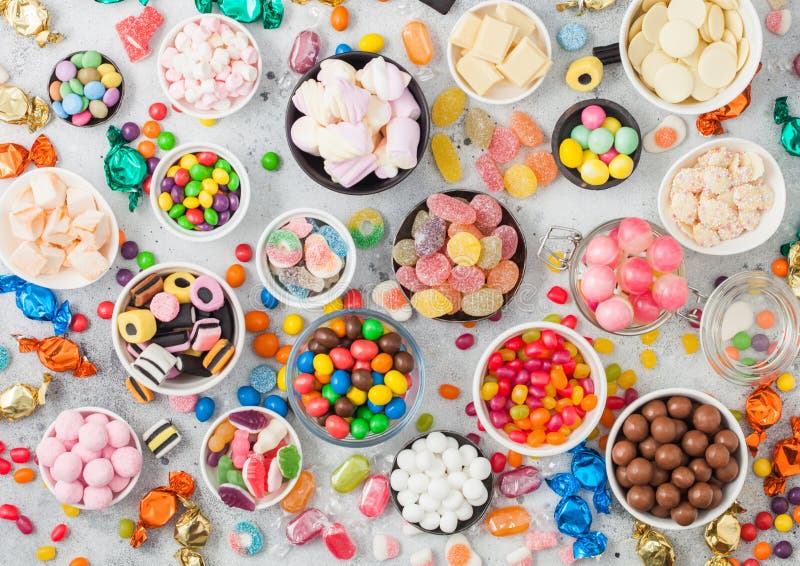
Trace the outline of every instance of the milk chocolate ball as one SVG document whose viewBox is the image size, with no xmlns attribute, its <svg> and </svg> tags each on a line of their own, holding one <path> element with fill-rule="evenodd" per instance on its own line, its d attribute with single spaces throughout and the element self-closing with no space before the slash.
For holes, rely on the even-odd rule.
<svg viewBox="0 0 800 566">
<path fill-rule="evenodd" d="M 722 488 L 718 485 L 714 484 L 710 484 L 712 489 L 713 495 L 712 502 L 709 508 L 713 508 L 719 505 L 722 499 L 723 495 Z"/>
<path fill-rule="evenodd" d="M 683 502 L 671 510 L 670 515 L 673 520 L 680 526 L 686 526 L 694 522 L 697 517 L 697 509 L 687 502 Z"/>
<path fill-rule="evenodd" d="M 414 369 L 415 365 L 413 356 L 407 352 L 404 351 L 395 353 L 393 359 L 394 368 L 401 373 L 405 374 L 409 373 Z"/>
<path fill-rule="evenodd" d="M 704 456 L 706 461 L 712 469 L 716 469 L 724 467 L 730 460 L 730 453 L 726 447 L 722 444 L 714 443 L 707 447 Z"/>
<path fill-rule="evenodd" d="M 679 446 L 675 444 L 664 444 L 657 449 L 655 455 L 655 464 L 665 470 L 672 470 L 680 466 L 681 460 L 683 454 Z"/>
<path fill-rule="evenodd" d="M 694 474 L 697 481 L 707 482 L 711 479 L 713 471 L 704 458 L 696 458 L 690 462 L 688 467 Z"/>
<path fill-rule="evenodd" d="M 694 485 L 696 480 L 695 475 L 689 467 L 683 466 L 679 466 L 672 471 L 671 478 L 671 483 L 681 490 L 685 490 L 688 489 Z"/>
<path fill-rule="evenodd" d="M 378 346 L 383 353 L 394 354 L 400 351 L 402 344 L 402 339 L 398 333 L 390 332 L 385 334 L 378 339 Z"/>
<path fill-rule="evenodd" d="M 612 449 L 612 461 L 619 466 L 627 466 L 631 460 L 635 458 L 637 454 L 637 448 L 633 443 L 627 440 L 620 440 L 615 443 Z"/>
<path fill-rule="evenodd" d="M 739 471 L 739 465 L 735 459 L 731 458 L 725 466 L 718 468 L 714 470 L 714 476 L 722 482 L 725 483 L 730 483 L 737 478 Z"/>
<path fill-rule="evenodd" d="M 677 487 L 670 483 L 665 483 L 658 486 L 656 490 L 656 502 L 662 507 L 669 510 L 677 506 L 681 500 L 681 492 Z"/>
<path fill-rule="evenodd" d="M 627 476 L 629 481 L 634 485 L 646 485 L 651 481 L 653 472 L 653 465 L 650 461 L 640 457 L 633 459 L 627 466 Z"/>
<path fill-rule="evenodd" d="M 652 437 L 648 437 L 643 441 L 639 443 L 639 453 L 644 457 L 650 460 L 654 459 L 656 451 L 662 444 L 658 442 Z"/>
<path fill-rule="evenodd" d="M 649 421 L 651 422 L 658 416 L 667 416 L 667 406 L 662 400 L 652 400 L 644 405 L 640 413 Z"/>
<path fill-rule="evenodd" d="M 695 428 L 703 432 L 710 434 L 714 434 L 719 430 L 722 418 L 718 409 L 711 405 L 701 405 L 695 409 L 692 419 L 692 422 Z"/>
<path fill-rule="evenodd" d="M 699 457 L 703 456 L 709 443 L 706 434 L 698 430 L 689 430 L 684 435 L 681 441 L 681 447 L 690 457 Z"/>
<path fill-rule="evenodd" d="M 616 468 L 615 473 L 616 478 L 620 485 L 624 488 L 629 488 L 633 485 L 630 481 L 627 476 L 627 470 L 625 466 L 620 466 Z"/>
<path fill-rule="evenodd" d="M 650 423 L 650 433 L 655 440 L 661 443 L 672 443 L 676 438 L 676 430 L 675 421 L 669 417 L 665 416 L 658 416 Z"/>
<path fill-rule="evenodd" d="M 667 402 L 667 409 L 670 416 L 676 419 L 686 419 L 691 414 L 693 406 L 691 401 L 689 398 L 682 396 L 673 396 Z"/>
<path fill-rule="evenodd" d="M 623 435 L 629 440 L 633 442 L 640 442 L 647 438 L 649 431 L 649 424 L 645 418 L 645 417 L 640 414 L 629 415 L 623 424 Z"/>
<path fill-rule="evenodd" d="M 688 429 L 688 425 L 685 421 L 678 419 L 672 419 L 675 424 L 676 434 L 676 442 L 681 439 L 686 433 Z"/>
<path fill-rule="evenodd" d="M 725 429 L 718 432 L 714 437 L 714 443 L 722 444 L 727 448 L 729 452 L 734 453 L 738 449 L 739 445 L 739 440 L 736 434 L 730 430 Z"/>
<path fill-rule="evenodd" d="M 362 327 L 362 323 L 356 316 L 350 315 L 345 318 L 345 333 L 347 337 L 353 340 L 357 339 L 361 337 Z"/>
<path fill-rule="evenodd" d="M 667 471 L 662 469 L 657 466 L 653 466 L 653 475 L 649 484 L 655 488 L 662 484 L 669 482 L 670 477 L 670 473 Z"/>
<path fill-rule="evenodd" d="M 653 488 L 650 486 L 635 485 L 628 490 L 626 497 L 628 504 L 633 508 L 640 511 L 648 511 L 655 505 L 655 494 Z"/>
<path fill-rule="evenodd" d="M 664 507 L 660 505 L 654 505 L 650 510 L 651 514 L 659 518 L 665 518 L 669 517 L 670 511 Z"/>
<path fill-rule="evenodd" d="M 698 482 L 688 490 L 688 500 L 691 505 L 699 509 L 706 509 L 710 507 L 713 501 L 713 489 L 708 483 L 702 482 Z"/>
<path fill-rule="evenodd" d="M 339 337 L 331 328 L 317 328 L 312 335 L 312 339 L 323 346 L 332 349 L 339 345 Z"/>
</svg>

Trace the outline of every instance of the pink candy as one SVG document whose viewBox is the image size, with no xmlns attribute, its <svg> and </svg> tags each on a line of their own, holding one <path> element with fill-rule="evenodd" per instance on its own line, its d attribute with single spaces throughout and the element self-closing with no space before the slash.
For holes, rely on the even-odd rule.
<svg viewBox="0 0 800 566">
<path fill-rule="evenodd" d="M 662 236 L 655 239 L 647 251 L 647 260 L 653 269 L 662 273 L 667 273 L 676 270 L 681 264 L 683 260 L 683 253 L 680 244 L 673 238 L 669 236 Z"/>
<path fill-rule="evenodd" d="M 477 214 L 476 209 L 462 201 L 443 193 L 438 193 L 427 197 L 426 204 L 431 214 L 448 222 L 463 224 L 472 224 L 476 222 Z"/>
<path fill-rule="evenodd" d="M 628 327 L 633 321 L 633 308 L 627 298 L 620 296 L 615 296 L 600 303 L 595 311 L 595 315 L 600 326 L 610 332 L 615 332 Z"/>
<path fill-rule="evenodd" d="M 558 542 L 557 533 L 554 531 L 529 531 L 524 534 L 526 547 L 534 552 L 542 550 L 546 550 L 557 546 Z"/>
<path fill-rule="evenodd" d="M 231 457 L 234 465 L 237 469 L 241 470 L 246 462 L 250 449 L 249 434 L 247 430 L 237 429 L 232 440 L 230 445 L 231 451 Z"/>
<path fill-rule="evenodd" d="M 616 277 L 613 270 L 609 267 L 605 266 L 593 266 L 586 269 L 581 280 L 581 292 L 586 299 L 590 301 L 599 302 L 608 299 L 613 293 L 616 283 Z"/>
<path fill-rule="evenodd" d="M 617 272 L 617 277 L 621 289 L 627 293 L 636 294 L 640 294 L 647 291 L 652 283 L 653 279 L 653 275 L 652 270 L 648 263 L 642 258 L 636 257 L 631 257 L 623 261 L 619 266 Z"/>
<path fill-rule="evenodd" d="M 303 74 L 310 70 L 316 63 L 319 54 L 320 46 L 320 39 L 316 32 L 309 30 L 303 30 L 296 36 L 291 49 L 288 62 L 291 69 L 296 73 Z"/>
<path fill-rule="evenodd" d="M 385 508 L 390 495 L 388 478 L 384 475 L 376 474 L 367 479 L 364 485 L 358 506 L 361 513 L 368 518 L 374 518 L 379 516 Z"/>
<path fill-rule="evenodd" d="M 636 255 L 645 251 L 654 240 L 652 230 L 648 222 L 642 219 L 634 217 L 629 217 L 622 220 L 618 228 L 617 239 L 619 245 L 621 249 L 631 255 Z"/>
<path fill-rule="evenodd" d="M 589 105 L 584 108 L 581 113 L 581 121 L 583 125 L 591 130 L 601 127 L 606 118 L 606 113 L 602 107 L 598 105 Z"/>
<path fill-rule="evenodd" d="M 373 544 L 372 546 L 374 558 L 378 561 L 383 561 L 392 559 L 399 555 L 400 549 L 399 541 L 395 538 L 387 535 L 376 535 L 373 539 Z"/>
<path fill-rule="evenodd" d="M 304 545 L 321 534 L 326 525 L 330 523 L 329 519 L 320 511 L 315 508 L 309 508 L 304 511 L 295 517 L 287 524 L 286 531 L 286 536 L 290 543 L 297 545 Z"/>
<path fill-rule="evenodd" d="M 667 274 L 658 278 L 654 284 L 652 290 L 652 294 L 655 302 L 664 309 L 674 311 L 682 307 L 688 298 L 689 290 L 685 278 L 672 274 Z"/>
<path fill-rule="evenodd" d="M 344 526 L 341 523 L 335 522 L 325 526 L 322 532 L 323 540 L 331 554 L 339 560 L 349 560 L 355 556 L 357 549 L 356 545 Z"/>
<path fill-rule="evenodd" d="M 495 126 L 488 150 L 489 155 L 499 163 L 507 163 L 514 159 L 519 151 L 520 147 L 520 140 L 514 131 L 508 127 L 500 126 Z"/>
</svg>

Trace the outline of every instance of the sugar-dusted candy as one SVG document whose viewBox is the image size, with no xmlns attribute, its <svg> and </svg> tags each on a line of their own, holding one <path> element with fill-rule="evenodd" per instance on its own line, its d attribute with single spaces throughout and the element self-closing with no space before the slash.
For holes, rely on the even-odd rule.
<svg viewBox="0 0 800 566">
<path fill-rule="evenodd" d="M 500 126 L 496 126 L 493 132 L 491 140 L 488 150 L 489 154 L 499 163 L 507 163 L 514 159 L 519 151 L 520 147 L 520 140 L 511 128 Z"/>
<path fill-rule="evenodd" d="M 264 463 L 264 458 L 261 454 L 255 453 L 251 453 L 247 458 L 242 469 L 242 477 L 245 486 L 253 497 L 257 498 L 261 498 L 265 496 L 266 469 Z"/>
<path fill-rule="evenodd" d="M 373 557 L 380 562 L 392 559 L 399 555 L 400 549 L 400 544 L 398 540 L 392 536 L 379 534 L 374 536 L 372 544 Z"/>
<path fill-rule="evenodd" d="M 552 153 L 546 150 L 534 150 L 527 154 L 523 163 L 530 168 L 536 175 L 538 186 L 545 186 L 552 182 L 558 175 L 558 168 Z"/>
<path fill-rule="evenodd" d="M 477 262 L 477 266 L 483 269 L 490 269 L 496 266 L 502 258 L 502 249 L 503 243 L 500 237 L 495 235 L 487 236 L 481 239 L 481 253 Z"/>
<path fill-rule="evenodd" d="M 482 562 L 481 558 L 477 555 L 470 545 L 469 540 L 461 533 L 451 535 L 448 539 L 445 546 L 445 557 L 446 563 L 450 566 L 481 566 Z"/>
<path fill-rule="evenodd" d="M 503 190 L 504 186 L 503 176 L 494 159 L 488 152 L 483 152 L 475 162 L 475 167 L 477 172 L 489 191 L 496 192 Z"/>
<path fill-rule="evenodd" d="M 325 225 L 319 228 L 319 233 L 325 240 L 328 246 L 333 253 L 340 258 L 344 258 L 347 254 L 348 250 L 347 244 L 340 234 L 332 227 L 328 225 Z"/>
<path fill-rule="evenodd" d="M 461 292 L 453 288 L 449 283 L 435 287 L 436 290 L 447 298 L 451 302 L 452 306 L 451 310 L 445 314 L 451 315 L 456 313 L 461 310 Z M 451 275 L 452 277 L 452 270 Z"/>
<path fill-rule="evenodd" d="M 324 291 L 325 283 L 324 279 L 313 275 L 305 266 L 294 266 L 284 269 L 280 269 L 277 274 L 278 280 L 286 286 L 294 286 L 311 291 L 318 292 Z"/>
<path fill-rule="evenodd" d="M 390 495 L 388 478 L 384 475 L 380 474 L 372 475 L 365 483 L 359 501 L 358 506 L 359 510 L 365 517 L 372 518 L 378 517 L 384 511 Z"/>
<path fill-rule="evenodd" d="M 427 256 L 436 252 L 441 249 L 445 242 L 446 230 L 446 224 L 443 219 L 436 217 L 431 217 L 419 226 L 414 235 L 415 248 L 417 253 L 420 258 Z"/>
<path fill-rule="evenodd" d="M 416 271 L 412 266 L 402 266 L 395 274 L 395 278 L 400 285 L 413 293 L 426 289 L 428 286 L 421 282 L 417 276 Z"/>
<path fill-rule="evenodd" d="M 410 566 L 433 566 L 435 564 L 432 551 L 430 547 L 424 547 L 414 552 L 409 558 Z M 412 527 L 416 534 L 421 532 Z"/>
<path fill-rule="evenodd" d="M 556 547 L 558 544 L 558 533 L 555 531 L 540 531 L 536 530 L 526 532 L 524 536 L 526 545 L 531 551 L 535 552 Z"/>
<path fill-rule="evenodd" d="M 415 216 L 412 224 L 411 231 L 412 237 L 416 237 L 417 230 L 430 219 L 430 215 L 427 210 L 419 210 Z"/>
<path fill-rule="evenodd" d="M 372 299 L 374 303 L 384 308 L 394 320 L 401 322 L 408 320 L 412 314 L 412 308 L 402 290 L 397 282 L 392 280 L 388 280 L 378 284 L 373 288 L 372 295 Z"/>
<path fill-rule="evenodd" d="M 475 223 L 481 231 L 487 231 L 494 228 L 500 224 L 503 214 L 502 209 L 497 201 L 493 198 L 484 194 L 479 194 L 474 196 L 470 202 L 470 206 L 475 209 L 476 215 Z"/>
<path fill-rule="evenodd" d="M 333 556 L 340 560 L 348 560 L 354 557 L 357 551 L 357 547 L 354 541 L 342 523 L 334 522 L 324 526 L 322 533 L 323 541 Z"/>
<path fill-rule="evenodd" d="M 452 87 L 442 91 L 435 100 L 431 110 L 431 119 L 434 125 L 440 127 L 449 126 L 459 119 L 465 108 L 467 100 L 466 93 L 457 87 Z"/>
<path fill-rule="evenodd" d="M 447 229 L 447 235 L 452 238 L 459 232 L 467 232 L 479 239 L 483 238 L 483 234 L 475 225 L 471 224 L 467 224 L 451 223 Z"/>
<path fill-rule="evenodd" d="M 451 270 L 448 282 L 453 289 L 461 293 L 471 293 L 480 290 L 486 281 L 486 276 L 480 268 L 473 266 L 455 266 Z"/>
<path fill-rule="evenodd" d="M 304 511 L 295 517 L 287 524 L 286 531 L 286 537 L 291 544 L 298 545 L 303 545 L 314 539 L 321 534 L 323 530 L 330 522 L 328 518 L 319 510 L 315 508 L 309 508 Z"/>
<path fill-rule="evenodd" d="M 326 279 L 335 276 L 341 271 L 343 264 L 341 257 L 335 254 L 328 244 L 325 238 L 320 234 L 311 233 L 304 241 L 304 257 L 306 267 L 311 274 L 322 279 Z"/>
<path fill-rule="evenodd" d="M 506 555 L 506 560 L 509 566 L 533 566 L 533 557 L 530 550 L 526 546 L 522 546 L 517 548 L 517 549 Z"/>
<path fill-rule="evenodd" d="M 502 251 L 501 255 L 502 259 L 509 259 L 515 255 L 518 244 L 518 235 L 516 231 L 513 227 L 506 225 L 499 225 L 492 233 L 493 236 L 499 237 L 502 243 Z"/>
<path fill-rule="evenodd" d="M 447 245 L 447 254 L 452 261 L 460 266 L 472 266 L 476 264 L 479 258 L 481 250 L 481 244 L 479 239 L 471 233 L 465 231 L 457 233 L 448 240 Z"/>
<path fill-rule="evenodd" d="M 412 295 L 411 304 L 419 313 L 428 318 L 436 318 L 447 314 L 451 311 L 453 306 L 450 300 L 446 296 L 436 289 L 428 289 Z"/>
<path fill-rule="evenodd" d="M 465 134 L 472 142 L 482 149 L 487 149 L 491 141 L 494 128 L 494 123 L 491 117 L 483 110 L 473 106 L 467 113 L 465 124 Z"/>
<path fill-rule="evenodd" d="M 513 111 L 511 115 L 509 125 L 512 131 L 516 134 L 522 145 L 530 147 L 535 147 L 541 145 L 544 141 L 544 137 L 542 132 L 538 125 L 527 113 L 520 111 Z"/>
<path fill-rule="evenodd" d="M 453 183 L 459 182 L 463 174 L 460 160 L 458 154 L 449 137 L 445 134 L 440 133 L 433 136 L 431 140 L 431 149 L 436 165 L 446 182 Z"/>
<path fill-rule="evenodd" d="M 443 219 L 448 222 L 453 222 L 467 224 L 473 224 L 476 220 L 476 213 L 475 209 L 463 201 L 443 193 L 437 193 L 430 196 L 425 200 L 430 214 Z"/>
<path fill-rule="evenodd" d="M 266 252 L 269 260 L 276 268 L 287 268 L 296 265 L 303 257 L 303 248 L 299 238 L 294 232 L 286 229 L 280 229 L 270 233 L 267 239 L 266 246 Z"/>
<path fill-rule="evenodd" d="M 415 240 L 408 238 L 399 241 L 393 246 L 392 253 L 393 260 L 401 266 L 414 266 L 416 263 L 418 258 L 415 246 Z"/>
<path fill-rule="evenodd" d="M 535 193 L 538 186 L 538 182 L 535 173 L 527 166 L 523 164 L 515 164 L 506 170 L 503 178 L 504 186 L 508 193 L 517 198 L 525 198 Z"/>
<path fill-rule="evenodd" d="M 520 275 L 519 268 L 515 263 L 509 260 L 501 260 L 495 267 L 490 270 L 486 280 L 487 286 L 497 290 L 504 294 L 509 292 L 517 283 Z"/>
<path fill-rule="evenodd" d="M 462 311 L 470 316 L 481 317 L 490 315 L 500 309 L 504 302 L 503 294 L 497 290 L 489 287 L 485 287 L 473 293 L 465 294 L 462 298 Z"/>
</svg>

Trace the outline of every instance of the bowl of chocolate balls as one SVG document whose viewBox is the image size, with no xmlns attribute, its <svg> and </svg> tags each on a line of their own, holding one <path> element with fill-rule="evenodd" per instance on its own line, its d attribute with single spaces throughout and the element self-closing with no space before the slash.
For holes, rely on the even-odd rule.
<svg viewBox="0 0 800 566">
<path fill-rule="evenodd" d="M 711 395 L 690 389 L 668 388 L 645 395 L 629 405 L 617 419 L 610 432 L 606 450 L 606 467 L 610 486 L 616 498 L 627 511 L 638 519 L 660 529 L 680 530 L 703 526 L 722 514 L 737 498 L 744 484 L 748 465 L 748 454 L 743 432 L 731 412 Z"/>
</svg>

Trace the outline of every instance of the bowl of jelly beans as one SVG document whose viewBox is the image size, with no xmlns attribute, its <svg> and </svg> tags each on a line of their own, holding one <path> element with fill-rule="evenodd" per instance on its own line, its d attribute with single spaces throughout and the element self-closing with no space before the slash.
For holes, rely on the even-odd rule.
<svg viewBox="0 0 800 566">
<path fill-rule="evenodd" d="M 54 114 L 66 122 L 79 127 L 99 125 L 112 118 L 119 108 L 125 91 L 123 78 L 117 65 L 105 55 L 93 50 L 71 53 L 56 65 L 50 77 L 48 92 Z"/>
<path fill-rule="evenodd" d="M 398 434 L 412 419 L 421 403 L 424 386 L 424 368 L 416 341 L 408 331 L 386 315 L 366 309 L 352 309 L 332 312 L 316 320 L 303 331 L 293 347 L 286 366 L 286 385 L 292 410 L 299 420 L 318 438 L 336 445 L 351 448 L 372 446 L 382 443 Z"/>
<path fill-rule="evenodd" d="M 287 496 L 298 481 L 302 466 L 302 453 L 300 441 L 292 425 L 277 413 L 259 406 L 238 407 L 226 412 L 213 422 L 206 432 L 200 448 L 200 470 L 207 487 L 224 503 L 230 507 L 247 511 L 261 510 L 277 504 Z"/>
<path fill-rule="evenodd" d="M 617 186 L 629 177 L 637 166 L 641 153 L 641 133 L 637 122 L 627 110 L 617 103 L 603 99 L 589 99 L 574 104 L 563 113 L 555 125 L 552 138 L 552 150 L 559 169 L 566 178 L 575 185 L 584 189 L 601 190 Z"/>
<path fill-rule="evenodd" d="M 265 288 L 280 302 L 298 308 L 308 309 L 321 307 L 344 294 L 350 284 L 356 269 L 356 248 L 352 236 L 343 223 L 327 212 L 311 208 L 291 209 L 277 216 L 267 226 L 260 237 L 256 251 L 256 264 L 259 276 Z"/>
<path fill-rule="evenodd" d="M 509 210 L 488 194 L 465 190 L 454 190 L 432 195 L 417 204 L 406 216 L 395 236 L 392 254 L 395 277 L 415 310 L 426 317 L 449 322 L 473 322 L 492 316 L 512 300 L 520 285 L 525 269 L 527 250 L 523 232 Z"/>
<path fill-rule="evenodd" d="M 547 322 L 531 322 L 518 325 L 504 332 L 492 341 L 478 363 L 473 383 L 473 399 L 478 418 L 492 438 L 510 450 L 530 456 L 551 456 L 565 452 L 585 440 L 597 425 L 606 402 L 607 388 L 605 372 L 598 355 L 585 338 L 566 326 Z"/>
<path fill-rule="evenodd" d="M 177 146 L 162 157 L 153 173 L 151 181 L 150 203 L 159 221 L 166 229 L 179 238 L 188 241 L 210 241 L 220 239 L 234 230 L 243 219 L 250 202 L 250 184 L 244 165 L 226 148 L 209 143 L 197 144 L 191 143 Z"/>
</svg>

